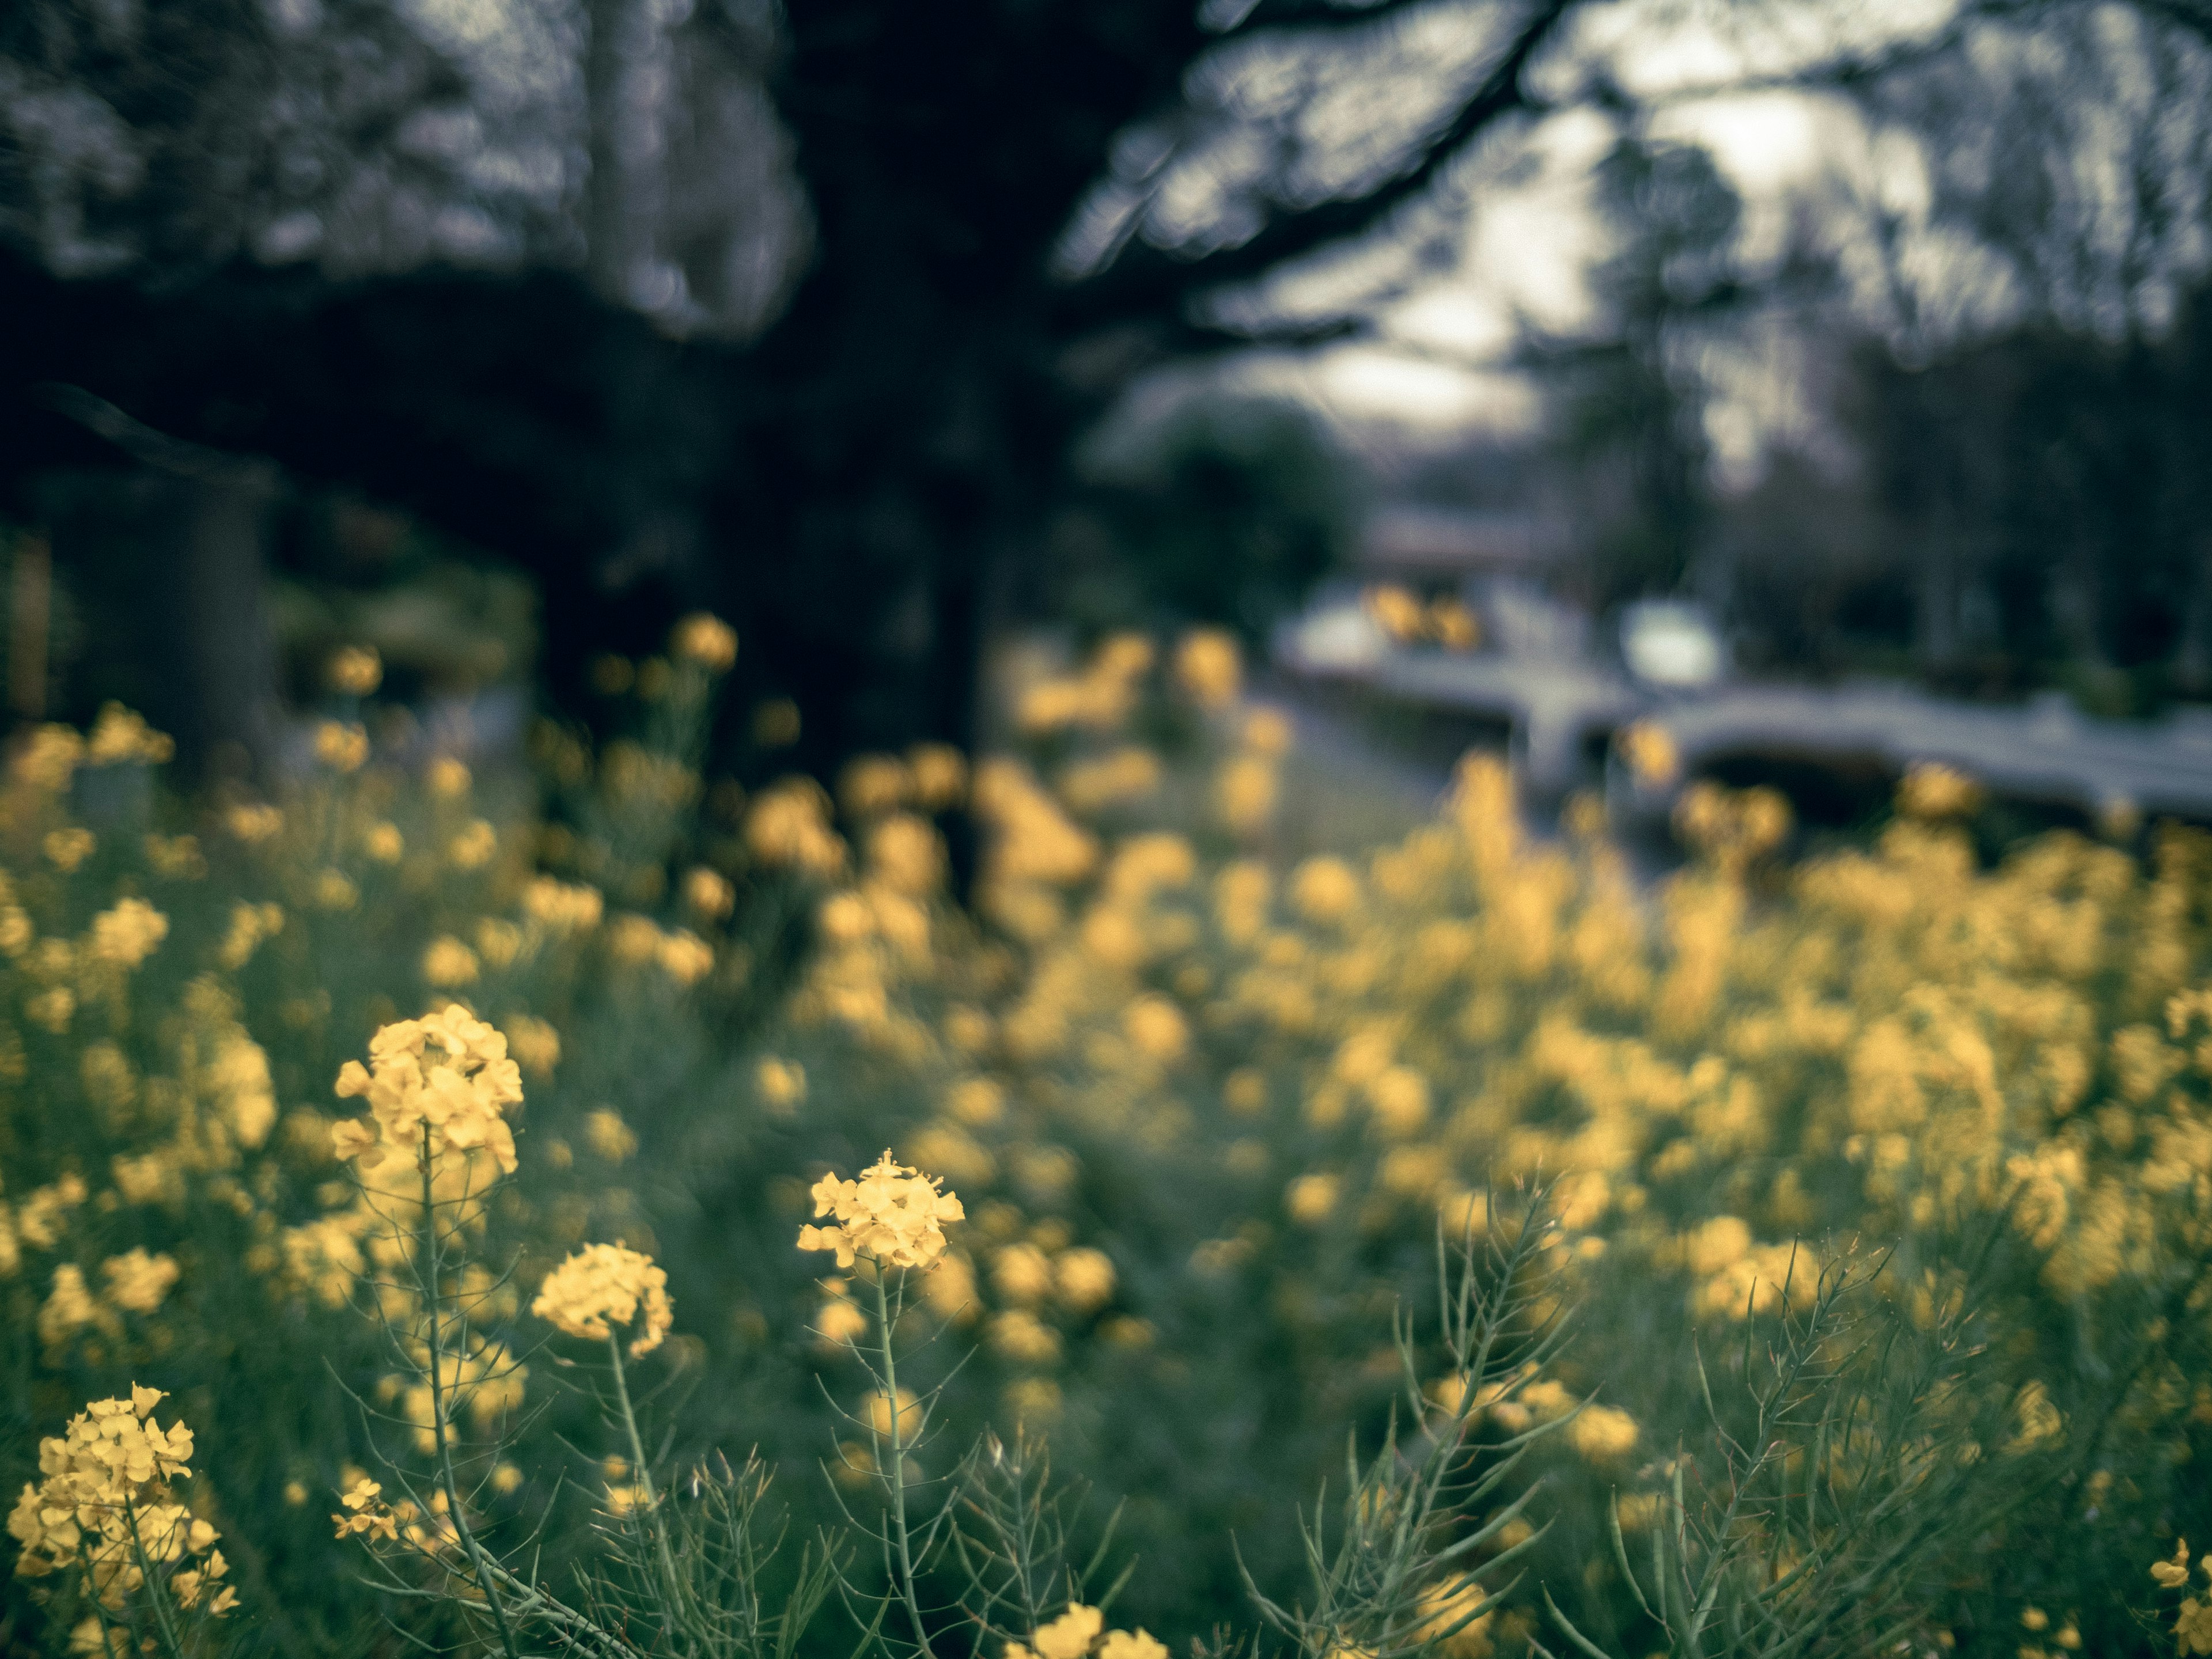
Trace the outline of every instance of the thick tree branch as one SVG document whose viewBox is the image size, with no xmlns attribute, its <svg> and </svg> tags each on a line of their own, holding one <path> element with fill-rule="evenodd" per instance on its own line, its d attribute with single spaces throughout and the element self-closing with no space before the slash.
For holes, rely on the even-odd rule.
<svg viewBox="0 0 2212 1659">
<path fill-rule="evenodd" d="M 1073 308 L 1087 322 L 1183 307 L 1200 290 L 1255 278 L 1290 260 L 1368 233 L 1402 206 L 1425 195 L 1458 156 L 1504 117 L 1531 106 L 1522 76 L 1537 53 L 1552 40 L 1577 0 L 1540 0 L 1520 23 L 1510 45 L 1449 124 L 1425 146 L 1399 174 L 1364 196 L 1329 202 L 1276 219 L 1244 243 L 1194 258 L 1133 241 L 1104 272 L 1082 283 Z"/>
</svg>

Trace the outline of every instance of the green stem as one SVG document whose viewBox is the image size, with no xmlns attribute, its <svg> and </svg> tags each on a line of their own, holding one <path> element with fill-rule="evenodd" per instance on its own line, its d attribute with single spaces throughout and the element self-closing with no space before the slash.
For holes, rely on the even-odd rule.
<svg viewBox="0 0 2212 1659">
<path fill-rule="evenodd" d="M 627 1385 L 619 1334 L 611 1334 L 608 1340 L 617 1402 L 631 1453 L 631 1467 L 640 1494 L 639 1510 L 644 1514 L 654 1542 L 664 1578 L 671 1624 L 665 1632 L 673 1641 L 677 1616 L 686 1599 L 684 1584 L 674 1561 Z"/>
<path fill-rule="evenodd" d="M 106 1659 L 117 1659 L 113 1641 L 112 1625 L 106 1609 L 100 1602 L 88 1548 L 80 1534 L 78 1545 L 79 1566 L 85 1595 L 92 1607 L 100 1629 Z"/>
<path fill-rule="evenodd" d="M 442 1343 L 439 1283 L 440 1264 L 434 1188 L 430 1125 L 424 1123 L 420 1164 L 422 1211 L 422 1245 L 417 1259 L 417 1275 L 428 1323 L 429 1382 L 438 1479 L 447 1500 L 449 1517 L 467 1556 L 494 1622 L 506 1659 L 521 1659 L 513 1632 L 499 1600 L 486 1554 L 469 1527 L 453 1468 L 442 1372 Z"/>
<path fill-rule="evenodd" d="M 878 1472 L 890 1495 L 893 1538 L 898 1558 L 901 1596 L 913 1626 L 917 1648 L 925 1659 L 934 1659 L 919 1603 L 906 1510 L 902 1414 L 899 1407 L 892 1334 L 892 1320 L 883 1267 L 878 1263 L 875 1276 L 883 1365 L 882 1385 L 890 1421 L 890 1469 Z"/>
<path fill-rule="evenodd" d="M 134 1557 L 141 1574 L 147 1604 L 165 1650 L 173 1659 L 185 1659 L 181 1642 L 168 1617 L 166 1603 L 166 1587 L 155 1574 L 154 1563 L 149 1559 L 138 1530 L 135 1508 L 126 1498 L 123 1509 Z"/>
</svg>

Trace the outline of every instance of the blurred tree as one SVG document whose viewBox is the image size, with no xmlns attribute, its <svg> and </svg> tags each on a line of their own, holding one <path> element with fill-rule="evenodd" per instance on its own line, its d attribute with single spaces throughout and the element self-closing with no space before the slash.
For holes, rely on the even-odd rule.
<svg viewBox="0 0 2212 1659">
<path fill-rule="evenodd" d="M 1078 471 L 1091 487 L 1054 530 L 1048 591 L 1037 597 L 1055 613 L 1091 629 L 1197 622 L 1228 626 L 1263 650 L 1273 624 L 1296 609 L 1313 584 L 1346 557 L 1358 531 L 1361 488 L 1352 465 L 1311 409 L 1283 399 L 1237 394 L 1203 394 L 1185 398 L 1172 412 L 1153 420 L 1119 422 L 1095 434 L 1078 454 Z"/>
<path fill-rule="evenodd" d="M 2166 334 L 2107 343 L 2045 326 L 2020 331 L 1916 367 L 1899 366 L 1885 350 L 1866 352 L 1854 418 L 1869 459 L 1884 534 L 1920 574 L 1913 643 L 1930 673 L 1966 689 L 2003 691 L 2063 684 L 2105 713 L 2144 712 L 2174 695 L 2212 692 L 2207 648 L 2212 632 L 2212 489 L 2203 457 L 2212 451 L 2212 289 L 2185 299 L 2179 324 Z"/>
<path fill-rule="evenodd" d="M 1868 91 L 1934 59 L 1972 64 L 2054 21 L 2088 38 L 2112 8 L 1972 0 L 1931 32 L 1756 4 L 1698 24 L 1571 0 L 1076 0 L 920 8 L 895 0 L 799 0 L 776 29 L 750 0 L 604 0 L 386 8 L 370 0 L 25 0 L 0 20 L 9 158 L 0 167 L 0 234 L 12 250 L 9 421 L 18 472 L 69 447 L 25 416 L 27 381 L 75 383 L 173 436 L 372 491 L 526 561 L 546 577 L 551 660 L 580 665 L 587 643 L 643 643 L 643 618 L 689 601 L 730 609 L 751 641 L 743 672 L 806 702 L 813 754 L 968 727 L 979 645 L 1066 490 L 1069 440 L 1136 372 L 1181 353 L 1355 331 L 1372 288 L 1334 307 L 1290 303 L 1295 279 L 1380 236 L 1416 264 L 1509 139 L 1571 107 L 1616 117 L 1735 80 Z M 1702 87 L 1650 84 L 1652 31 L 1725 26 L 1735 66 Z M 1645 489 L 1681 501 L 1686 435 L 1673 431 L 1644 456 Z M 2129 27 L 2162 44 L 2203 26 L 2193 9 L 2145 3 Z M 2118 77 L 2087 77 L 2079 95 L 2155 129 Z M 1680 529 L 1662 532 L 1647 562 L 1661 575 L 1682 556 Z M 2172 91 L 2203 58 L 2172 47 Z"/>
<path fill-rule="evenodd" d="M 1704 547 L 1711 510 L 1711 460 L 1696 330 L 1742 300 L 1732 258 L 1741 211 L 1740 198 L 1703 148 L 1633 137 L 1619 143 L 1599 167 L 1596 184 L 1601 221 L 1614 246 L 1592 272 L 1598 343 L 1575 347 L 1546 342 L 1534 355 L 1565 375 L 1564 422 L 1559 441 L 1565 463 L 1579 475 L 1612 486 L 1582 506 L 1589 599 L 1601 611 L 1638 598 L 1671 594 L 1683 586 Z"/>
</svg>

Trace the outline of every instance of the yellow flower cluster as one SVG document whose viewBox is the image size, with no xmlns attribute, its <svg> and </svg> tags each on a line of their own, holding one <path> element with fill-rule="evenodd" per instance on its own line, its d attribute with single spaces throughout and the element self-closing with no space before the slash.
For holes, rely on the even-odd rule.
<svg viewBox="0 0 2212 1659">
<path fill-rule="evenodd" d="M 2201 1599 L 2194 1595 L 2185 1599 L 2178 1610 L 2173 1632 L 2181 1655 L 2212 1655 L 2212 1591 Z M 2171 1590 L 2188 1587 L 2191 1576 L 2187 1540 L 2180 1539 L 2172 1557 L 2152 1564 L 2149 1574 L 2161 1589 Z M 2206 1556 L 2197 1565 L 2212 1580 L 2212 1556 Z"/>
<path fill-rule="evenodd" d="M 40 1441 L 39 1483 L 26 1485 L 8 1521 L 9 1532 L 21 1547 L 16 1572 L 32 1579 L 81 1569 L 88 1591 L 111 1610 L 119 1611 L 145 1581 L 145 1564 L 163 1571 L 168 1592 L 182 1607 L 195 1607 L 228 1571 L 215 1528 L 178 1502 L 169 1482 L 189 1476 L 194 1436 L 181 1421 L 164 1431 L 152 1417 L 163 1392 L 133 1385 L 129 1397 L 97 1401 L 69 1423 L 64 1435 Z M 222 1585 L 209 1601 L 209 1611 L 220 1617 L 236 1605 L 235 1591 Z"/>
<path fill-rule="evenodd" d="M 339 1497 L 343 1510 L 331 1515 L 336 1538 L 360 1537 L 372 1546 L 380 1541 L 396 1543 L 433 1559 L 456 1553 L 461 1547 L 447 1492 L 441 1488 L 431 1493 L 428 1515 L 413 1501 L 404 1498 L 395 1505 L 384 1501 L 381 1483 L 358 1474 Z M 496 1472 L 492 1480 L 495 1490 L 508 1491 Z M 501 1472 L 512 1473 L 511 1466 L 501 1465 Z"/>
<path fill-rule="evenodd" d="M 173 740 L 167 734 L 153 730 L 143 716 L 116 702 L 104 703 L 84 745 L 84 763 L 95 767 L 130 763 L 160 765 L 170 761 L 174 752 Z"/>
<path fill-rule="evenodd" d="M 836 1224 L 827 1227 L 809 1224 L 800 1228 L 799 1249 L 835 1252 L 839 1267 L 851 1267 L 860 1255 L 890 1267 L 926 1269 L 935 1266 L 946 1249 L 944 1225 L 964 1218 L 965 1212 L 957 1196 L 940 1189 L 942 1182 L 895 1162 L 888 1151 L 854 1181 L 825 1175 L 811 1190 L 817 1218 L 835 1215 Z"/>
<path fill-rule="evenodd" d="M 325 678 L 331 689 L 345 695 L 359 697 L 372 695 L 382 683 L 383 666 L 380 653 L 371 645 L 346 645 L 335 651 L 325 666 Z"/>
<path fill-rule="evenodd" d="M 1060 1615 L 1033 1632 L 1029 1643 L 1007 1642 L 1004 1649 L 1005 1659 L 1085 1659 L 1095 1654 L 1097 1659 L 1167 1659 L 1168 1648 L 1140 1627 L 1133 1632 L 1104 1629 L 1103 1612 L 1096 1607 L 1072 1602 Z"/>
<path fill-rule="evenodd" d="M 440 1011 L 381 1027 L 371 1039 L 369 1066 L 349 1060 L 340 1071 L 336 1092 L 342 1097 L 366 1097 L 371 1121 L 343 1120 L 332 1129 L 336 1155 L 367 1171 L 390 1158 L 434 1158 L 447 1148 L 489 1151 L 508 1174 L 517 1168 L 515 1143 L 503 1111 L 523 1099 L 520 1073 L 501 1033 L 454 1004 Z"/>
<path fill-rule="evenodd" d="M 672 1305 L 666 1291 L 666 1273 L 648 1256 L 617 1243 L 587 1244 L 567 1257 L 547 1275 L 530 1310 L 568 1335 L 605 1341 L 615 1332 L 629 1329 L 642 1313 L 643 1326 L 628 1346 L 632 1357 L 641 1356 L 660 1345 L 672 1325 Z"/>
<path fill-rule="evenodd" d="M 168 918 L 143 899 L 125 898 L 112 908 L 94 917 L 90 943 L 94 957 L 128 970 L 139 967 L 168 934 Z"/>
<path fill-rule="evenodd" d="M 689 662 L 713 674 L 726 673 L 734 664 L 739 647 L 737 634 L 727 623 L 707 612 L 695 612 L 679 620 L 670 636 L 670 653 L 678 660 Z"/>
<path fill-rule="evenodd" d="M 790 780 L 763 790 L 754 800 L 746 818 L 744 832 L 748 851 L 763 864 L 773 868 L 786 868 L 817 878 L 831 878 L 843 871 L 847 857 L 847 846 L 830 827 L 829 801 L 820 787 L 809 780 Z"/>
</svg>

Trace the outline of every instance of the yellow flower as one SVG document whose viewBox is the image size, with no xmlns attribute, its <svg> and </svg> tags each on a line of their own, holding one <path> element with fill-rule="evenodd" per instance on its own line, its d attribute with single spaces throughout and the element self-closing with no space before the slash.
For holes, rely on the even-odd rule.
<svg viewBox="0 0 2212 1659">
<path fill-rule="evenodd" d="M 926 743 L 915 745 L 906 757 L 916 804 L 927 811 L 941 811 L 957 805 L 966 789 L 968 776 L 967 761 L 960 750 L 948 744 Z"/>
<path fill-rule="evenodd" d="M 356 1534 L 373 1540 L 379 1537 L 389 1541 L 398 1541 L 398 1518 L 380 1499 L 381 1484 L 362 1476 L 341 1495 L 341 1503 L 349 1513 L 334 1513 L 331 1518 L 336 1526 L 335 1536 L 341 1539 Z"/>
<path fill-rule="evenodd" d="M 1183 1054 L 1188 1044 L 1188 1027 L 1179 1011 L 1164 998 L 1146 995 L 1131 1003 L 1123 1013 L 1123 1028 L 1134 1047 L 1149 1058 L 1162 1062 L 1173 1061 Z"/>
<path fill-rule="evenodd" d="M 47 860 L 64 872 L 75 872 L 96 849 L 96 839 L 91 831 L 77 826 L 69 826 L 49 831 L 43 840 L 42 848 Z"/>
<path fill-rule="evenodd" d="M 1588 1405 L 1566 1427 L 1567 1439 L 1577 1451 L 1590 1462 L 1610 1462 L 1625 1456 L 1635 1448 L 1640 1434 L 1636 1420 L 1626 1413 L 1604 1405 Z"/>
<path fill-rule="evenodd" d="M 1359 903 L 1361 892 L 1358 877 L 1344 860 L 1330 855 L 1305 860 L 1293 873 L 1290 892 L 1292 903 L 1309 919 L 1317 921 L 1334 921 L 1345 919 Z"/>
<path fill-rule="evenodd" d="M 1241 653 L 1233 637 L 1223 629 L 1207 628 L 1193 629 L 1183 636 L 1176 653 L 1174 675 L 1182 691 L 1202 708 L 1211 710 L 1224 708 L 1235 700 L 1241 685 Z"/>
<path fill-rule="evenodd" d="M 119 702 L 111 701 L 103 704 L 86 744 L 85 761 L 93 767 L 129 763 L 164 764 L 174 756 L 174 742 L 168 735 L 152 729 L 143 717 Z"/>
<path fill-rule="evenodd" d="M 839 1267 L 850 1267 L 860 1254 L 890 1267 L 926 1269 L 934 1265 L 946 1249 L 944 1224 L 965 1218 L 965 1211 L 957 1195 L 939 1190 L 940 1182 L 895 1162 L 890 1151 L 852 1182 L 825 1175 L 811 1190 L 817 1218 L 834 1215 L 838 1224 L 824 1228 L 810 1224 L 801 1228 L 797 1243 L 801 1249 L 835 1251 Z"/>
<path fill-rule="evenodd" d="M 165 1431 L 152 1418 L 163 1393 L 133 1385 L 129 1397 L 97 1401 L 69 1423 L 63 1436 L 40 1441 L 39 1484 L 27 1485 L 8 1522 L 8 1530 L 22 1548 L 15 1571 L 27 1578 L 82 1571 L 87 1589 L 111 1611 L 118 1613 L 143 1582 L 143 1562 L 162 1566 L 202 1558 L 171 1579 L 172 1589 L 188 1607 L 228 1570 L 215 1544 L 220 1534 L 178 1501 L 168 1483 L 187 1476 L 194 1443 L 191 1430 L 180 1421 Z M 218 1616 L 235 1603 L 227 1589 L 210 1604 Z"/>
<path fill-rule="evenodd" d="M 125 1254 L 106 1259 L 101 1269 L 108 1282 L 108 1297 L 117 1305 L 132 1312 L 149 1314 L 156 1311 L 181 1273 L 175 1260 L 165 1253 L 149 1254 L 142 1247 L 135 1247 Z"/>
<path fill-rule="evenodd" d="M 725 673 L 734 665 L 739 646 L 736 632 L 726 623 L 704 611 L 690 614 L 678 623 L 670 635 L 670 654 L 714 674 Z"/>
<path fill-rule="evenodd" d="M 1681 764 L 1679 750 L 1672 736 L 1662 726 L 1645 721 L 1636 721 L 1619 731 L 1613 743 L 1638 786 L 1649 789 L 1663 789 L 1674 784 L 1680 776 Z"/>
<path fill-rule="evenodd" d="M 447 845 L 447 858 L 456 869 L 470 872 L 482 868 L 491 861 L 497 851 L 498 841 L 495 830 L 486 819 L 477 818 L 471 821 Z"/>
<path fill-rule="evenodd" d="M 586 933 L 599 927 L 604 916 L 605 900 L 599 890 L 589 885 L 566 884 L 550 877 L 534 878 L 524 889 L 523 908 L 532 921 L 553 932 L 563 933 Z"/>
<path fill-rule="evenodd" d="M 125 898 L 113 908 L 95 916 L 91 928 L 91 953 L 97 958 L 128 969 L 136 969 L 169 933 L 168 918 L 142 899 Z"/>
<path fill-rule="evenodd" d="M 655 943 L 654 957 L 662 972 L 678 984 L 687 986 L 696 983 L 712 971 L 715 960 L 712 946 L 687 930 L 679 928 L 661 935 Z"/>
<path fill-rule="evenodd" d="M 36 727 L 9 762 L 12 775 L 33 787 L 52 794 L 67 788 L 73 773 L 84 759 L 85 743 L 78 732 L 66 725 L 49 724 Z"/>
<path fill-rule="evenodd" d="M 1940 763 L 1923 761 L 1911 765 L 1898 787 L 1898 809 L 1905 816 L 1925 820 L 1969 817 L 1979 808 L 1984 795 L 1981 785 L 1966 773 Z"/>
<path fill-rule="evenodd" d="M 1041 1365 L 1050 1364 L 1060 1355 L 1060 1337 L 1027 1309 L 1017 1308 L 998 1315 L 990 1322 L 988 1334 L 990 1342 L 1002 1355 L 1018 1364 Z"/>
<path fill-rule="evenodd" d="M 1072 1603 L 1060 1616 L 1034 1632 L 1030 1644 L 1039 1659 L 1082 1659 L 1103 1630 L 1103 1614 L 1098 1608 Z"/>
<path fill-rule="evenodd" d="M 1402 585 L 1385 583 L 1369 586 L 1362 595 L 1362 608 L 1393 641 L 1401 644 L 1413 643 L 1425 635 L 1425 610 L 1419 599 Z"/>
<path fill-rule="evenodd" d="M 282 832 L 284 819 L 279 809 L 267 804 L 246 802 L 233 805 L 224 816 L 225 827 L 234 838 L 249 845 L 256 845 L 271 840 Z"/>
<path fill-rule="evenodd" d="M 520 953 L 524 941 L 522 930 L 514 923 L 501 918 L 486 917 L 478 922 L 476 931 L 476 945 L 482 960 L 495 969 L 503 969 L 512 965 Z"/>
<path fill-rule="evenodd" d="M 427 983 L 443 988 L 453 988 L 473 982 L 479 976 L 480 964 L 477 954 L 459 939 L 451 935 L 443 935 L 433 940 L 424 951 L 421 965 L 422 976 Z"/>
<path fill-rule="evenodd" d="M 2201 1602 L 2193 1597 L 2184 1601 L 2179 1612 L 2174 1631 L 2183 1654 L 2212 1654 L 2212 1601 Z"/>
<path fill-rule="evenodd" d="M 363 837 L 363 849 L 371 860 L 379 864 L 392 865 L 398 862 L 404 852 L 404 839 L 397 826 L 387 821 L 380 821 L 371 826 Z"/>
<path fill-rule="evenodd" d="M 800 1064 L 772 1057 L 763 1059 L 756 1071 L 756 1091 L 765 1105 L 777 1115 L 787 1115 L 805 1099 L 806 1090 L 805 1071 Z"/>
<path fill-rule="evenodd" d="M 1115 1630 L 1108 1632 L 1099 1650 L 1098 1659 L 1170 1659 L 1166 1646 L 1152 1637 L 1140 1626 L 1133 1632 Z"/>
<path fill-rule="evenodd" d="M 672 1305 L 666 1291 L 666 1273 L 648 1256 L 617 1243 L 585 1245 L 548 1273 L 530 1310 L 569 1335 L 604 1340 L 617 1328 L 627 1329 L 642 1310 L 643 1328 L 628 1346 L 634 1358 L 660 1346 L 672 1323 Z"/>
<path fill-rule="evenodd" d="M 433 1158 L 446 1147 L 489 1150 L 508 1174 L 518 1167 L 512 1130 L 501 1113 L 523 1099 L 520 1072 L 500 1032 L 455 1005 L 424 1017 L 384 1026 L 371 1038 L 369 1067 L 349 1060 L 340 1072 L 336 1090 L 340 1097 L 367 1097 L 376 1131 L 373 1136 L 365 1125 L 341 1123 L 333 1128 L 334 1146 L 342 1159 L 359 1158 L 365 1171 L 393 1154 L 412 1161 L 422 1150 L 425 1135 Z"/>
<path fill-rule="evenodd" d="M 841 1347 L 855 1341 L 866 1333 L 870 1323 L 865 1312 L 854 1303 L 840 1295 L 825 1301 L 817 1315 L 814 1330 L 823 1346 L 833 1348 Z M 832 1280 L 834 1285 L 843 1281 Z"/>
<path fill-rule="evenodd" d="M 1015 1303 L 1033 1303 L 1042 1300 L 1052 1290 L 1054 1277 L 1049 1260 L 1035 1244 L 1022 1243 L 1010 1245 L 998 1252 L 992 1265 L 992 1285 L 1000 1296 Z"/>
<path fill-rule="evenodd" d="M 381 683 L 382 665 L 380 654 L 372 645 L 346 645 L 336 651 L 325 666 L 326 679 L 331 689 L 347 696 L 366 696 L 374 693 Z"/>
<path fill-rule="evenodd" d="M 709 920 L 720 921 L 731 915 L 735 905 L 735 889 L 727 878 L 713 869 L 701 865 L 691 869 L 685 877 L 684 889 L 686 902 L 693 911 Z"/>
<path fill-rule="evenodd" d="M 317 760 L 334 771 L 343 774 L 355 772 L 366 762 L 368 753 L 368 740 L 365 730 L 358 725 L 328 720 L 319 723 L 315 734 L 314 749 Z"/>
<path fill-rule="evenodd" d="M 1232 756 L 1222 767 L 1214 780 L 1214 805 L 1217 816 L 1224 826 L 1239 836 L 1253 836 L 1264 827 L 1276 808 L 1279 789 L 1278 770 L 1272 758 L 1258 752 Z"/>
<path fill-rule="evenodd" d="M 1060 1300 L 1075 1312 L 1088 1314 L 1104 1305 L 1114 1295 L 1117 1280 L 1113 1261 L 1103 1251 L 1089 1247 L 1079 1247 L 1063 1251 L 1054 1263 L 1054 1279 Z"/>
<path fill-rule="evenodd" d="M 2170 1589 L 2178 1588 L 2186 1583 L 2190 1577 L 2189 1550 L 2186 1539 L 2178 1540 L 2175 1553 L 2168 1559 L 2154 1563 L 2149 1571 L 2155 1582 L 2163 1588 Z"/>
<path fill-rule="evenodd" d="M 332 912 L 349 911 L 359 901 L 359 890 L 356 884 L 342 872 L 333 868 L 325 868 L 317 876 L 313 895 L 318 908 Z"/>
<path fill-rule="evenodd" d="M 900 1442 L 910 1444 L 924 1426 L 924 1413 L 914 1394 L 902 1387 L 896 1391 L 896 1402 L 880 1390 L 869 1395 L 866 1403 L 866 1418 L 872 1431 L 880 1437 L 891 1438 L 895 1428 Z"/>
<path fill-rule="evenodd" d="M 585 1119 L 584 1130 L 586 1142 L 598 1155 L 610 1162 L 620 1164 L 635 1151 L 638 1145 L 637 1136 L 618 1113 L 611 1109 L 603 1108 L 589 1113 Z"/>
<path fill-rule="evenodd" d="M 532 1016 L 518 1014 L 507 1021 L 509 1048 L 523 1073 L 541 1080 L 550 1078 L 561 1058 L 562 1046 L 558 1030 L 548 1022 Z"/>
<path fill-rule="evenodd" d="M 831 878 L 843 870 L 847 855 L 846 843 L 830 828 L 829 800 L 818 784 L 804 778 L 782 780 L 763 790 L 753 801 L 745 818 L 744 833 L 748 850 L 763 864 L 774 868 L 789 868 L 817 878 Z"/>
<path fill-rule="evenodd" d="M 425 785 L 433 796 L 441 799 L 455 799 L 469 791 L 472 781 L 469 767 L 457 757 L 450 755 L 441 755 L 430 762 L 424 773 Z"/>
<path fill-rule="evenodd" d="M 50 1296 L 41 1306 L 37 1317 L 37 1329 L 42 1342 L 58 1348 L 80 1329 L 103 1325 L 113 1329 L 116 1324 L 113 1315 L 100 1306 L 88 1290 L 82 1270 L 74 1263 L 65 1263 L 55 1268 Z"/>
<path fill-rule="evenodd" d="M 1336 1207 L 1340 1188 L 1338 1177 L 1328 1172 L 1303 1175 L 1291 1182 L 1285 1192 L 1285 1205 L 1292 1218 L 1304 1226 L 1317 1226 L 1326 1220 Z"/>
</svg>

